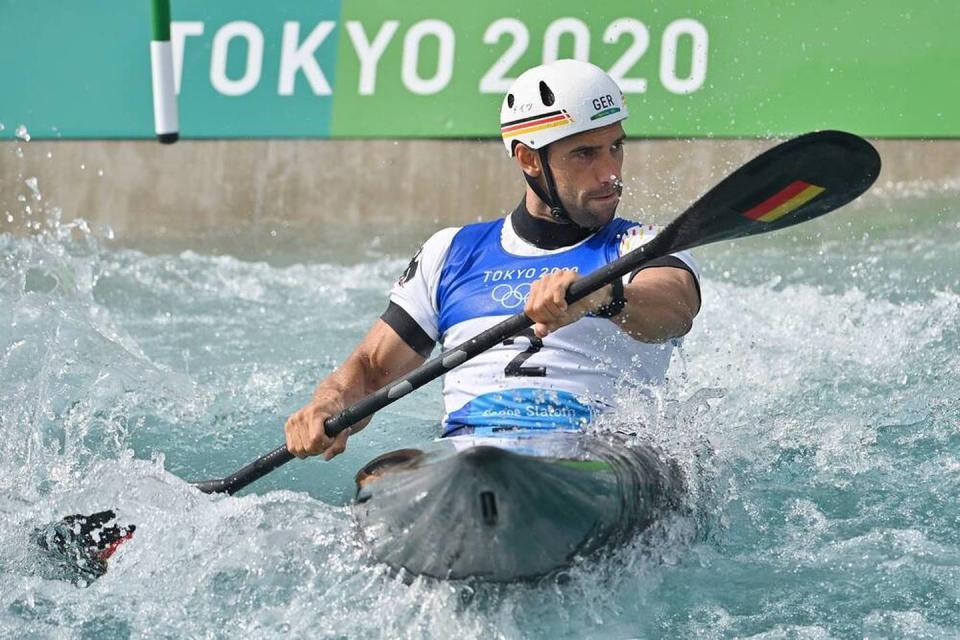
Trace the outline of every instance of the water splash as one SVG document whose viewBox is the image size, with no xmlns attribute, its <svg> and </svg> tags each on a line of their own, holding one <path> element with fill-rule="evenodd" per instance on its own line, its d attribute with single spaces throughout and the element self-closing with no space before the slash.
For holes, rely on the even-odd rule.
<svg viewBox="0 0 960 640">
<path fill-rule="evenodd" d="M 35 201 L 41 201 L 43 198 L 39 188 L 38 179 L 35 177 L 29 177 L 24 180 L 24 184 L 31 190 L 32 196 Z"/>
<path fill-rule="evenodd" d="M 578 562 L 569 571 L 534 584 L 498 587 L 405 580 L 370 562 L 356 540 L 348 509 L 353 471 L 376 454 L 433 437 L 441 396 L 434 385 L 387 409 L 331 464 L 293 462 L 238 498 L 200 496 L 181 479 L 221 476 L 278 444 L 284 416 L 308 399 L 314 383 L 338 364 L 383 309 L 386 292 L 408 260 L 377 257 L 359 265 L 299 264 L 284 266 L 197 254 L 151 255 L 109 247 L 85 221 L 64 222 L 45 203 L 33 213 L 42 226 L 31 236 L 0 235 L 0 602 L 0 636 L 153 633 L 159 635 L 344 635 L 354 637 L 679 637 L 908 635 L 917 629 L 934 636 L 957 635 L 960 613 L 953 595 L 960 573 L 954 499 L 960 492 L 960 378 L 960 298 L 956 284 L 960 245 L 939 226 L 871 229 L 870 239 L 773 241 L 762 248 L 745 243 L 702 252 L 704 307 L 663 389 L 624 391 L 617 428 L 634 424 L 633 437 L 655 439 L 692 478 L 690 508 L 602 562 Z M 42 578 L 24 536 L 35 524 L 108 507 L 139 527 L 136 539 L 119 550 L 107 575 L 86 591 Z"/>
</svg>

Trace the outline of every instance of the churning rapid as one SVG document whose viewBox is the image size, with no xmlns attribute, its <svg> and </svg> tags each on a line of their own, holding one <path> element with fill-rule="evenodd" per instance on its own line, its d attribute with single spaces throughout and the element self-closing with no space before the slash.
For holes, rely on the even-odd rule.
<svg viewBox="0 0 960 640">
<path fill-rule="evenodd" d="M 960 633 L 960 521 L 960 214 L 942 193 L 878 198 L 785 232 L 696 251 L 704 272 L 702 310 L 654 403 L 643 393 L 624 395 L 619 419 L 672 453 L 693 483 L 688 506 L 609 558 L 586 561 L 537 583 L 502 586 L 403 579 L 369 560 L 349 511 L 354 473 L 365 461 L 389 449 L 426 443 L 438 434 L 439 387 L 433 384 L 381 412 L 334 462 L 293 462 L 234 498 L 201 495 L 184 480 L 222 476 L 281 443 L 284 418 L 308 398 L 315 383 L 344 357 L 386 305 L 386 293 L 410 255 L 384 254 L 372 243 L 344 243 L 343 255 L 323 263 L 288 258 L 282 264 L 192 253 L 153 255 L 120 247 L 80 221 L 37 223 L 29 236 L 0 235 L 0 637 L 256 636 L 357 637 L 954 637 Z M 111 509 L 137 533 L 113 556 L 108 574 L 84 588 L 56 578 L 33 542 L 33 529 L 68 515 Z"/>
</svg>

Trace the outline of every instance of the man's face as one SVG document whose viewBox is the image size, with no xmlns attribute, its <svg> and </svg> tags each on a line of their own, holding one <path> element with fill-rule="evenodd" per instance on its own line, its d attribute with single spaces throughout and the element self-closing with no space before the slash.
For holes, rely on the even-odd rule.
<svg viewBox="0 0 960 640">
<path fill-rule="evenodd" d="M 555 179 L 558 194 L 571 219 L 580 226 L 591 228 L 602 226 L 612 219 L 619 203 L 622 186 L 621 178 L 624 155 L 623 146 L 625 134 L 621 124 L 617 123 L 559 140 L 549 147 L 548 160 Z"/>
</svg>

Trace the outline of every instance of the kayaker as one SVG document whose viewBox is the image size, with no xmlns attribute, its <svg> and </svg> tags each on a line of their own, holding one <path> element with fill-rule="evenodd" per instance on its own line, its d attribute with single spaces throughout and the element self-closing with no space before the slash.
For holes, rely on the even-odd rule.
<svg viewBox="0 0 960 640">
<path fill-rule="evenodd" d="M 578 279 L 649 240 L 657 232 L 653 226 L 614 217 L 621 195 L 627 106 L 618 85 L 604 71 L 586 61 L 562 60 L 529 69 L 516 79 L 503 100 L 500 119 L 503 143 L 527 182 L 524 198 L 506 218 L 437 231 L 418 251 L 392 290 L 388 307 L 350 356 L 318 385 L 312 401 L 289 417 L 285 425 L 286 447 L 299 458 L 322 453 L 327 461 L 345 450 L 348 436 L 366 426 L 368 418 L 330 440 L 323 431 L 324 420 L 422 364 L 439 341 L 441 348 L 456 345 L 521 310 L 536 323 L 531 330 L 477 356 L 444 376 L 442 435 L 487 434 L 516 429 L 578 429 L 614 406 L 618 384 L 656 384 L 663 381 L 675 339 L 688 333 L 701 303 L 695 262 L 686 251 L 647 263 L 639 270 L 568 307 L 563 299 L 567 288 Z"/>
</svg>

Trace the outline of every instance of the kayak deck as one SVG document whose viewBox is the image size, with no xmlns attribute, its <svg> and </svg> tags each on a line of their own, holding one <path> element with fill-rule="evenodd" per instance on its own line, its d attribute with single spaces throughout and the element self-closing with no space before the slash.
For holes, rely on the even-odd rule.
<svg viewBox="0 0 960 640">
<path fill-rule="evenodd" d="M 535 578 L 568 566 L 575 558 L 624 543 L 678 502 L 683 485 L 675 465 L 652 447 L 620 448 L 594 437 L 576 433 L 550 433 L 491 438 L 463 436 L 437 441 L 428 451 L 404 450 L 391 461 L 389 454 L 376 460 L 358 474 L 357 502 L 354 509 L 363 536 L 376 560 L 411 574 L 444 579 L 476 578 L 498 582 Z"/>
</svg>

